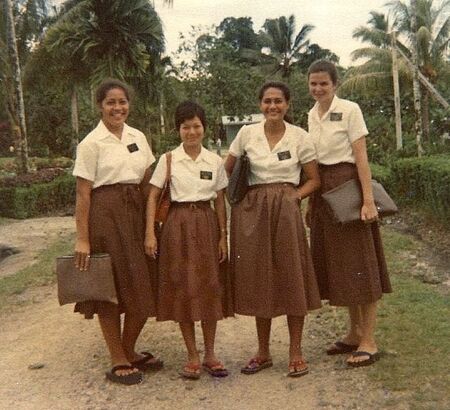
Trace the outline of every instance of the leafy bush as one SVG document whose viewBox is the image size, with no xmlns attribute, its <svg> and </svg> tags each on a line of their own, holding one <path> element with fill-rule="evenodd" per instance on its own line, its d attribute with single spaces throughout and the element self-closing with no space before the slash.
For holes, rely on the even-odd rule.
<svg viewBox="0 0 450 410">
<path fill-rule="evenodd" d="M 432 156 L 419 158 L 403 158 L 391 163 L 391 176 L 388 188 L 394 195 L 397 201 L 404 204 L 416 206 L 427 210 L 435 216 L 439 218 L 444 225 L 450 226 L 450 155 L 436 155 Z"/>
<path fill-rule="evenodd" d="M 0 216 L 12 218 L 23 219 L 48 213 L 57 211 L 75 203 L 75 193 L 76 185 L 75 178 L 68 174 L 64 174 L 47 183 L 40 183 L 32 185 L 28 187 L 6 187 L 0 188 Z"/>
</svg>

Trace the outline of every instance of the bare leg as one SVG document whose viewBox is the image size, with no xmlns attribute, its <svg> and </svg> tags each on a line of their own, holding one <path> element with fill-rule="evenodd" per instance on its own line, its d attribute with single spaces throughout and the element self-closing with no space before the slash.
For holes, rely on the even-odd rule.
<svg viewBox="0 0 450 410">
<path fill-rule="evenodd" d="M 348 306 L 349 315 L 350 329 L 348 334 L 343 340 L 343 342 L 352 345 L 358 345 L 361 339 L 361 330 L 362 322 L 361 305 Z"/>
<path fill-rule="evenodd" d="M 270 351 L 270 339 L 271 325 L 272 321 L 271 319 L 263 318 L 256 317 L 256 324 L 258 339 L 258 350 L 257 357 L 263 361 L 271 358 Z"/>
<path fill-rule="evenodd" d="M 289 354 L 290 362 L 294 361 L 298 361 L 302 359 L 302 351 L 301 349 L 302 335 L 304 323 L 304 316 L 292 316 L 288 315 L 287 318 L 288 325 L 290 337 L 290 341 Z"/>
<path fill-rule="evenodd" d="M 125 314 L 123 331 L 122 336 L 122 345 L 127 357 L 130 362 L 135 361 L 141 358 L 141 355 L 135 352 L 135 346 L 137 339 L 141 332 L 146 322 L 147 317 L 140 317 L 137 315 L 130 313 Z"/>
<path fill-rule="evenodd" d="M 117 306 L 111 303 L 102 303 L 98 313 L 99 321 L 104 338 L 111 356 L 111 361 L 113 366 L 120 365 L 129 365 L 130 363 L 123 348 L 121 336 L 120 319 L 120 315 Z M 130 374 L 137 371 L 137 369 L 131 370 L 118 370 L 115 374 L 120 375 Z"/>
<path fill-rule="evenodd" d="M 188 359 L 189 363 L 196 364 L 200 364 L 200 360 L 198 351 L 196 347 L 195 332 L 194 322 L 180 322 L 179 324 L 185 343 L 188 353 Z"/>
<path fill-rule="evenodd" d="M 217 325 L 217 321 L 202 321 L 201 323 L 203 334 L 205 349 L 204 359 L 204 363 L 213 364 L 219 361 L 216 359 L 214 347 L 215 345 L 215 338 Z"/>
<path fill-rule="evenodd" d="M 370 304 L 360 305 L 361 317 L 361 339 L 359 344 L 358 351 L 365 351 L 372 354 L 377 352 L 377 346 L 375 340 L 374 334 L 375 330 L 377 309 L 377 302 L 375 302 Z M 370 358 L 367 356 L 360 356 L 356 357 L 350 357 L 347 362 L 353 362 L 364 361 Z"/>
</svg>

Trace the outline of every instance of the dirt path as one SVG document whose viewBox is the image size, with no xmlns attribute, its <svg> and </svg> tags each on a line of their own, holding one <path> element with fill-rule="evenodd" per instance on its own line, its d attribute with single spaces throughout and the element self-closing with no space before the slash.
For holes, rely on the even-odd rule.
<svg viewBox="0 0 450 410">
<path fill-rule="evenodd" d="M 172 323 L 160 323 L 150 320 L 138 342 L 140 349 L 150 350 L 165 360 L 165 368 L 160 372 L 146 375 L 144 382 L 137 386 L 124 387 L 107 382 L 103 375 L 109 365 L 105 347 L 96 321 L 88 321 L 72 313 L 73 306 L 58 307 L 55 285 L 33 289 L 25 295 L 28 302 L 17 306 L 10 312 L 0 314 L 0 376 L 0 409 L 155 409 L 337 409 L 379 409 L 396 395 L 366 380 L 366 369 L 347 370 L 342 357 L 328 357 L 323 352 L 327 344 L 338 337 L 342 327 L 334 318 L 332 308 L 326 307 L 308 316 L 304 337 L 304 353 L 309 362 L 311 373 L 297 380 L 284 377 L 287 369 L 288 333 L 285 318 L 278 318 L 273 321 L 272 348 L 274 367 L 252 376 L 240 375 L 239 368 L 254 352 L 256 339 L 253 319 L 241 316 L 221 321 L 218 326 L 217 343 L 218 353 L 232 373 L 229 378 L 216 381 L 204 373 L 200 381 L 187 381 L 180 379 L 177 373 L 185 358 L 183 344 L 177 326 Z M 26 233 L 40 232 L 32 242 L 73 230 L 73 218 L 56 218 L 54 222 L 43 218 L 15 223 L 11 226 L 0 227 L 0 236 L 6 231 L 10 241 L 30 236 Z M 6 259 L 0 266 L 2 271 Z"/>
</svg>

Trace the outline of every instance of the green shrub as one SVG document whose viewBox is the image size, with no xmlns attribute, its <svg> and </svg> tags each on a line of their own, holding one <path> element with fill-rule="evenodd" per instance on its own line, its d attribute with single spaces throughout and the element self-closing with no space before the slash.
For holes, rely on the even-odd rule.
<svg viewBox="0 0 450 410">
<path fill-rule="evenodd" d="M 387 166 L 376 164 L 371 163 L 370 166 L 372 174 L 372 178 L 376 180 L 381 183 L 381 184 L 387 188 L 391 183 L 391 169 Z"/>
<path fill-rule="evenodd" d="M 405 158 L 392 162 L 391 167 L 391 176 L 388 188 L 394 195 L 396 200 L 402 204 L 417 206 L 428 211 L 438 218 L 445 226 L 450 226 L 450 155 L 436 155 L 419 158 Z"/>
<path fill-rule="evenodd" d="M 0 216 L 12 218 L 23 219 L 57 211 L 75 203 L 75 196 L 76 182 L 74 177 L 68 174 L 65 174 L 48 183 L 42 183 L 33 185 L 29 187 L 10 187 L 0 188 Z"/>
</svg>

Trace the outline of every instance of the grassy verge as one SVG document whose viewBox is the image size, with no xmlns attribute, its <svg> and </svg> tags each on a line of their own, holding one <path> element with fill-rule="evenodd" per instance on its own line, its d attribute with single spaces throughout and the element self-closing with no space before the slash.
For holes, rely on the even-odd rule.
<svg viewBox="0 0 450 410">
<path fill-rule="evenodd" d="M 30 287 L 39 286 L 54 283 L 56 279 L 54 271 L 55 258 L 60 255 L 69 254 L 73 252 L 74 236 L 73 234 L 61 238 L 40 254 L 36 263 L 26 268 L 11 276 L 0 278 L 0 311 L 10 304 L 10 297 L 14 295 L 20 294 Z"/>
<path fill-rule="evenodd" d="M 387 349 L 382 361 L 368 370 L 369 377 L 381 383 L 387 390 L 408 391 L 410 409 L 441 409 L 448 405 L 448 392 L 450 388 L 450 376 L 448 362 L 450 355 L 450 304 L 448 298 L 436 290 L 434 285 L 427 285 L 411 277 L 417 261 L 409 256 L 416 253 L 421 245 L 410 237 L 385 228 L 383 234 L 385 249 L 394 289 L 394 293 L 385 296 L 380 305 L 377 335 L 378 344 Z M 393 401 L 392 406 L 399 404 Z"/>
</svg>

